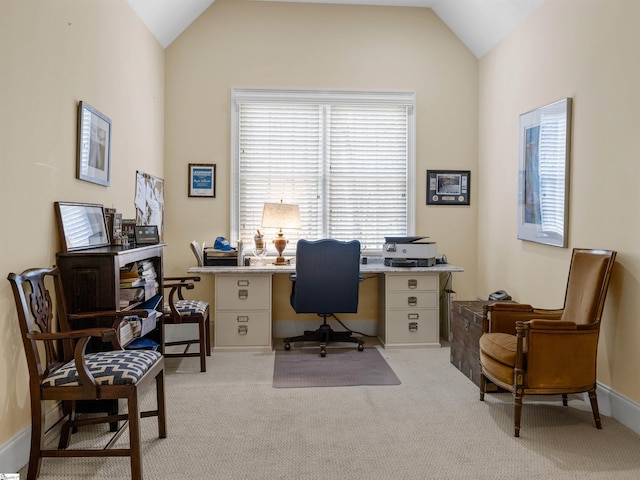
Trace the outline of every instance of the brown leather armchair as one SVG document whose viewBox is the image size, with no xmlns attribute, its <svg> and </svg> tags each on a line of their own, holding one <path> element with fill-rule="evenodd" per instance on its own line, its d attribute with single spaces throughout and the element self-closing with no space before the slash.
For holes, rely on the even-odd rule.
<svg viewBox="0 0 640 480">
<path fill-rule="evenodd" d="M 616 255 L 615 251 L 603 250 L 573 249 L 563 309 L 558 310 L 538 309 L 530 305 L 498 303 L 484 306 L 483 333 L 480 339 L 480 401 L 484 400 L 487 380 L 508 391 L 513 392 L 515 405 L 514 418 L 514 436 L 519 437 L 522 406 L 524 394 L 549 395 L 562 395 L 563 405 L 567 407 L 567 394 L 588 392 L 596 427 L 601 428 L 596 395 L 596 359 L 601 317 Z"/>
</svg>

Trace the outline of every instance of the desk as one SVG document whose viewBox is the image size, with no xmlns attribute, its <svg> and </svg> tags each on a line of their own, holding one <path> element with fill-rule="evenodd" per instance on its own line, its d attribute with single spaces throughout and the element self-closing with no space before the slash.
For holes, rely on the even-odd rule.
<svg viewBox="0 0 640 480">
<path fill-rule="evenodd" d="M 376 334 L 384 348 L 440 347 L 440 275 L 465 271 L 462 267 L 442 263 L 432 267 L 387 267 L 381 262 L 371 262 L 360 266 L 361 275 L 377 276 L 379 284 L 378 291 L 378 324 Z M 272 303 L 273 299 L 273 274 L 295 273 L 295 265 L 279 266 L 266 264 L 245 267 L 235 266 L 218 266 L 192 267 L 187 270 L 191 274 L 212 274 L 216 276 L 214 320 L 214 351 L 271 351 L 273 347 Z"/>
</svg>

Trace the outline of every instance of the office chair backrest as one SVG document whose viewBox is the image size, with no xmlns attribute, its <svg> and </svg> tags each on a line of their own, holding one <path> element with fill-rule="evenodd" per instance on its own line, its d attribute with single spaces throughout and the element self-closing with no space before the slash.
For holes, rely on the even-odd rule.
<svg viewBox="0 0 640 480">
<path fill-rule="evenodd" d="M 360 243 L 356 240 L 346 242 L 330 239 L 323 239 L 315 241 L 299 240 L 297 244 L 295 294 L 291 301 L 293 306 L 297 313 L 357 313 L 359 286 Z"/>
</svg>

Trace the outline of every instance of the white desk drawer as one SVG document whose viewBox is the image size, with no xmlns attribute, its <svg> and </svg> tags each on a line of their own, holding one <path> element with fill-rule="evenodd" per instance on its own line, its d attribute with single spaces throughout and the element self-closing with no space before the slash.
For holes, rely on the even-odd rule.
<svg viewBox="0 0 640 480">
<path fill-rule="evenodd" d="M 387 309 L 405 309 L 410 308 L 414 309 L 433 308 L 437 307 L 438 296 L 436 291 L 417 291 L 413 292 L 393 292 L 387 294 Z"/>
<path fill-rule="evenodd" d="M 257 310 L 270 309 L 271 301 L 270 275 L 218 275 L 216 281 L 216 310 Z"/>
<path fill-rule="evenodd" d="M 387 274 L 386 277 L 387 291 L 438 291 L 438 276 L 431 274 L 409 274 Z"/>
<path fill-rule="evenodd" d="M 261 346 L 271 346 L 271 324 L 270 311 L 246 312 L 247 313 L 227 312 L 218 312 L 215 321 L 214 347 L 238 347 Z"/>
<path fill-rule="evenodd" d="M 438 317 L 438 309 L 429 309 L 427 310 L 398 310 L 388 311 L 386 321 L 387 329 L 385 342 L 388 344 L 409 344 L 432 343 L 436 344 L 439 342 Z"/>
</svg>

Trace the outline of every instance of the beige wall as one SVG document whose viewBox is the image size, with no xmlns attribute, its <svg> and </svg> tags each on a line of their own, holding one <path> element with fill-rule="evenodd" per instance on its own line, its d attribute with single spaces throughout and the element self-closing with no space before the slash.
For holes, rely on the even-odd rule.
<svg viewBox="0 0 640 480">
<path fill-rule="evenodd" d="M 638 348 L 640 299 L 640 249 L 638 175 L 640 151 L 640 90 L 640 64 L 637 60 L 640 42 L 637 20 L 640 16 L 640 4 L 635 0 L 555 0 L 546 2 L 522 25 L 480 61 L 479 181 L 478 292 L 506 288 L 518 301 L 552 309 L 562 305 L 571 248 L 579 247 L 615 249 L 619 252 L 605 311 L 599 354 L 598 380 L 635 401 L 640 401 L 640 352 Z M 563 249 L 516 240 L 517 211 L 518 119 L 520 114 L 564 97 L 573 97 L 573 131 L 570 182 L 569 249 Z"/>
<path fill-rule="evenodd" d="M 164 145 L 164 51 L 124 0 L 28 0 L 2 0 L 0 7 L 0 159 L 2 170 L 0 178 L 0 223 L 2 230 L 0 257 L 0 272 L 2 276 L 32 267 L 53 265 L 58 247 L 52 202 L 59 200 L 99 203 L 115 207 L 129 217 L 136 214 L 133 206 L 136 169 L 163 177 Z M 9 282 L 0 280 L 0 446 L 30 425 L 27 371 L 16 319 L 15 308 Z M 76 129 L 77 103 L 82 99 L 111 118 L 113 122 L 111 184 L 108 188 L 76 179 Z"/>
<path fill-rule="evenodd" d="M 241 0 L 218 0 L 166 50 L 166 179 L 168 259 L 167 270 L 177 274 L 195 261 L 186 245 L 193 240 L 212 242 L 217 235 L 230 236 L 230 174 L 230 91 L 232 87 L 314 89 L 415 91 L 417 99 L 416 233 L 430 236 L 452 263 L 464 266 L 465 274 L 454 274 L 455 289 L 464 297 L 475 296 L 476 262 L 475 254 L 477 194 L 475 189 L 477 138 L 477 97 L 478 61 L 430 9 L 270 3 Z M 443 168 L 472 170 L 471 207 L 426 207 L 425 202 L 426 171 Z M 215 163 L 217 167 L 217 194 L 215 199 L 187 198 L 187 163 Z M 291 317 L 293 313 L 285 300 L 276 299 L 273 306 L 276 319 Z M 208 292 L 213 301 L 212 280 L 207 278 L 197 293 Z M 377 291 L 373 285 L 364 289 L 364 304 Z M 375 309 L 368 315 L 377 316 Z"/>
</svg>

